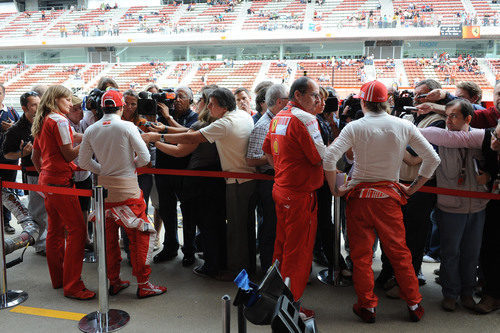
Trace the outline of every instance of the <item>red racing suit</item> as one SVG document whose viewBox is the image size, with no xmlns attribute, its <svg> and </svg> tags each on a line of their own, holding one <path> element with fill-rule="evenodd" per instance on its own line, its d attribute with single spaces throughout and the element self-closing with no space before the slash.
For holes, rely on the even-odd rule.
<svg viewBox="0 0 500 333">
<path fill-rule="evenodd" d="M 86 230 L 84 219 L 77 196 L 46 193 L 45 198 L 45 204 L 48 217 L 48 225 L 46 241 L 46 254 L 49 271 L 53 287 L 57 288 L 64 287 L 64 295 L 71 295 L 86 288 L 81 280 Z M 40 151 L 42 161 L 39 179 L 39 184 L 44 185 L 64 187 L 73 187 L 72 180 L 72 174 L 76 167 L 72 162 L 66 162 L 60 151 L 60 146 L 73 143 L 72 132 L 68 121 L 62 114 L 52 113 L 45 117 L 41 132 L 35 139 L 33 149 Z"/>
<path fill-rule="evenodd" d="M 268 154 L 272 154 L 275 172 L 275 183 L 273 189 L 273 197 L 276 205 L 277 223 L 273 260 L 279 260 L 281 273 L 284 278 L 289 276 L 291 289 L 295 300 L 299 300 L 303 293 L 309 277 L 312 261 L 312 252 L 314 244 L 317 226 L 317 205 L 315 192 L 323 183 L 323 171 L 321 163 L 322 158 L 318 150 L 324 149 L 316 117 L 302 110 L 298 104 L 291 102 L 271 120 L 269 131 L 263 145 L 263 151 Z"/>
<path fill-rule="evenodd" d="M 149 220 L 146 214 L 146 204 L 141 192 L 141 197 L 136 199 L 132 198 L 122 202 L 109 203 L 105 203 L 106 231 L 107 269 L 108 278 L 111 282 L 118 281 L 120 274 L 121 251 L 119 245 L 118 234 L 118 230 L 120 226 L 124 227 L 130 242 L 129 247 L 132 266 L 132 273 L 137 279 L 138 283 L 144 283 L 148 281 L 151 270 L 149 265 L 151 261 L 156 236 L 156 232 L 153 225 Z"/>
<path fill-rule="evenodd" d="M 410 306 L 420 303 L 422 299 L 419 289 L 418 280 L 413 269 L 411 253 L 406 245 L 404 224 L 401 206 L 408 202 L 397 184 L 389 181 L 383 181 L 374 183 L 360 183 L 346 196 L 347 203 L 346 212 L 348 237 L 350 246 L 350 255 L 354 263 L 353 270 L 353 280 L 359 306 L 365 308 L 377 307 L 378 297 L 373 293 L 374 281 L 374 276 L 372 268 L 373 246 L 375 239 L 375 230 L 381 242 L 382 246 L 394 269 L 396 279 L 400 287 L 400 295 Z"/>
</svg>

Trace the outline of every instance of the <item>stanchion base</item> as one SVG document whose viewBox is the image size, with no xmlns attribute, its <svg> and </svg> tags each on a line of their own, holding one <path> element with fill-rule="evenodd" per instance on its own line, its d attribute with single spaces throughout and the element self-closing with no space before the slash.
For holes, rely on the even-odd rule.
<svg viewBox="0 0 500 333">
<path fill-rule="evenodd" d="M 332 286 L 339 286 L 344 287 L 353 285 L 349 281 L 345 281 L 340 274 L 337 277 L 337 281 L 335 281 L 335 274 L 329 274 L 329 270 L 328 269 L 324 269 L 319 272 L 317 276 L 318 280 L 323 283 Z"/>
<path fill-rule="evenodd" d="M 18 305 L 28 299 L 28 295 L 26 292 L 19 290 L 8 290 L 5 295 L 0 295 L 0 309 L 3 309 L 13 307 Z"/>
<path fill-rule="evenodd" d="M 91 333 L 111 332 L 116 331 L 123 327 L 129 322 L 130 318 L 129 314 L 125 311 L 114 309 L 109 309 L 108 314 L 107 323 L 102 320 L 102 314 L 98 311 L 90 313 L 81 319 L 78 326 L 82 332 Z"/>
<path fill-rule="evenodd" d="M 93 251 L 85 251 L 84 256 L 83 262 L 88 263 L 96 263 L 97 261 L 97 257 L 96 259 L 95 252 Z"/>
</svg>

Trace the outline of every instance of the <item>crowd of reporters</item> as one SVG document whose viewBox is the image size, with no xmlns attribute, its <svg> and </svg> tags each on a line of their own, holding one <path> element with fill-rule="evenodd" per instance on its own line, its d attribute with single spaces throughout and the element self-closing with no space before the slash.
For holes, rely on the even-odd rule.
<svg viewBox="0 0 500 333">
<path fill-rule="evenodd" d="M 132 122 L 148 144 L 150 159 L 149 167 L 165 169 L 223 171 L 274 175 L 274 170 L 261 149 L 273 117 L 287 105 L 290 93 L 287 85 L 262 82 L 255 87 L 255 111 L 252 106 L 252 94 L 245 87 L 233 91 L 214 85 L 205 86 L 195 95 L 190 88 L 162 89 L 151 83 L 140 94 L 131 89 L 123 92 L 123 120 Z M 193 269 L 194 274 L 229 282 L 243 268 L 255 276 L 260 276 L 272 265 L 277 219 L 272 193 L 273 180 L 222 178 L 140 174 L 137 178 L 146 203 L 154 206 L 154 224 L 159 248 L 159 230 L 164 227 L 163 249 L 152 258 L 155 264 L 171 260 L 178 256 L 178 205 L 182 214 L 183 246 L 182 266 L 189 267 L 197 262 L 196 253 L 205 261 Z M 441 262 L 439 282 L 443 288 L 443 309 L 454 311 L 458 297 L 464 306 L 484 314 L 500 308 L 500 292 L 498 276 L 497 255 L 500 234 L 497 224 L 499 201 L 466 198 L 454 201 L 444 196 L 418 192 L 412 196 L 403 208 L 407 244 L 412 254 L 414 271 L 422 285 L 426 283 L 421 268 L 424 256 Z M 419 128 L 436 127 L 453 131 L 469 131 L 468 127 L 487 128 L 479 149 L 450 148 L 455 150 L 447 152 L 436 144 L 442 160 L 450 159 L 426 185 L 498 193 L 499 171 L 498 167 L 500 96 L 500 85 L 495 86 L 492 106 L 486 110 L 481 104 L 482 91 L 474 82 L 458 83 L 455 94 L 444 91 L 436 80 L 425 80 L 417 83 L 412 91 L 399 91 L 397 86 L 389 87 L 392 116 L 408 119 Z M 39 87 L 21 96 L 22 117 L 2 104 L 2 163 L 17 164 L 20 158 L 23 169 L 32 166 L 31 155 L 33 138 L 31 127 L 45 91 Z M 324 145 L 331 144 L 346 124 L 364 116 L 359 101 L 351 94 L 340 104 L 333 87 L 320 87 L 318 110 L 306 110 L 316 116 Z M 67 116 L 74 133 L 81 133 L 102 117 L 101 97 L 109 89 L 119 89 L 112 78 L 103 78 L 92 92 L 82 100 L 73 95 L 70 110 Z M 318 190 L 318 230 L 314 253 L 315 261 L 320 265 L 333 266 L 332 195 L 326 182 Z M 383 268 L 376 282 L 391 297 L 399 297 L 399 291 L 391 265 L 382 253 Z M 401 183 L 411 182 L 421 161 L 414 151 L 408 146 L 400 176 Z M 44 227 L 48 223 L 43 200 L 37 192 L 29 192 L 29 210 Z M 77 188 L 91 188 L 92 183 L 89 171 L 76 171 L 72 179 Z M 346 259 L 340 257 L 343 278 L 349 279 L 352 274 L 352 263 L 349 258 L 348 241 L 345 236 Z M 191 133 L 193 138 L 174 144 L 164 140 L 164 134 Z M 347 153 L 337 167 L 348 174 L 356 157 Z M 84 226 L 90 208 L 88 199 L 79 198 Z M 27 183 L 38 183 L 38 173 L 24 170 Z M 481 302 L 477 304 L 472 297 L 479 286 L 483 286 Z M 15 172 L 2 170 L 2 179 L 15 180 Z M 43 236 L 36 244 L 37 253 L 44 254 Z M 123 233 L 125 251 L 129 254 L 127 236 Z M 6 216 L 6 232 L 13 233 Z M 446 182 L 457 175 L 458 183 Z M 2 101 L 6 91 L 2 86 Z M 483 249 L 479 263 L 481 244 Z"/>
</svg>

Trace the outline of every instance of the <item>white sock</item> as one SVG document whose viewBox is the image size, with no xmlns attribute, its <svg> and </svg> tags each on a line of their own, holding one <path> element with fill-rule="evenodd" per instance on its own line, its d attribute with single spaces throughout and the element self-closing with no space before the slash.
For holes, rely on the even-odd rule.
<svg viewBox="0 0 500 333">
<path fill-rule="evenodd" d="M 414 304 L 416 305 L 409 306 L 410 310 L 414 311 L 415 310 L 418 308 L 418 304 Z"/>
</svg>

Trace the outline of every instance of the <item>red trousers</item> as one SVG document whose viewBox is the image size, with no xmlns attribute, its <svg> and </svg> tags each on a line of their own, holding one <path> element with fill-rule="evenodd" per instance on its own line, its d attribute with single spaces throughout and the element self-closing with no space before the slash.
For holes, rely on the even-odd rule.
<svg viewBox="0 0 500 333">
<path fill-rule="evenodd" d="M 276 207 L 277 221 L 273 260 L 279 260 L 280 264 L 280 271 L 283 278 L 290 277 L 290 288 L 294 297 L 295 301 L 299 300 L 305 289 L 310 273 L 312 263 L 313 251 L 317 226 L 317 202 L 315 193 L 305 193 L 295 192 L 283 189 L 275 185 L 273 189 L 273 197 Z"/>
<path fill-rule="evenodd" d="M 85 240 L 86 236 L 86 226 L 77 196 L 54 194 L 47 193 L 45 197 L 45 203 L 48 219 L 48 224 L 46 242 L 46 255 L 48 266 L 53 288 L 58 288 L 63 287 L 65 295 L 71 295 L 86 288 L 81 280 L 81 274 L 83 261 Z M 49 185 L 70 186 L 69 179 L 45 175 L 42 171 L 39 178 L 39 185 Z"/>
<path fill-rule="evenodd" d="M 365 183 L 359 185 L 349 193 L 346 210 L 347 224 L 347 230 L 350 247 L 350 255 L 353 261 L 353 278 L 354 286 L 358 299 L 358 305 L 366 308 L 377 307 L 378 297 L 373 293 L 374 281 L 374 276 L 372 268 L 373 246 L 376 231 L 385 253 L 389 259 L 394 269 L 396 279 L 400 287 L 400 295 L 410 306 L 420 303 L 422 299 L 419 289 L 418 280 L 413 269 L 411 253 L 406 245 L 404 227 L 401 206 L 406 200 L 400 196 L 394 186 L 378 186 L 377 183 L 365 186 Z"/>
<path fill-rule="evenodd" d="M 108 279 L 112 282 L 119 279 L 120 272 L 121 252 L 118 240 L 118 230 L 120 226 L 124 227 L 130 242 L 129 247 L 132 266 L 132 273 L 137 279 L 138 283 L 143 283 L 148 281 L 151 270 L 149 264 L 151 262 L 156 233 L 146 214 L 146 205 L 141 194 L 141 199 L 131 199 L 118 203 L 106 203 L 106 240 L 107 262 L 107 269 Z"/>
</svg>

